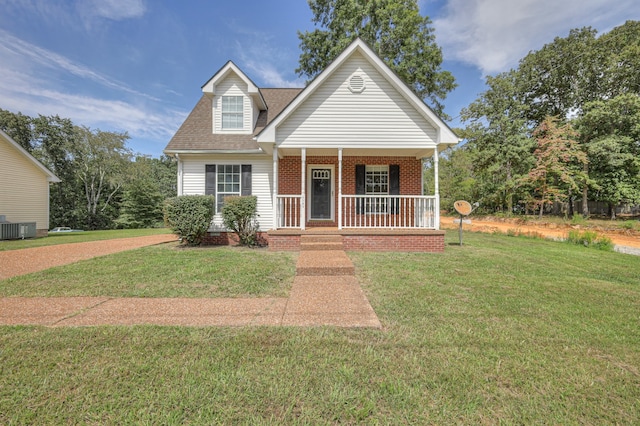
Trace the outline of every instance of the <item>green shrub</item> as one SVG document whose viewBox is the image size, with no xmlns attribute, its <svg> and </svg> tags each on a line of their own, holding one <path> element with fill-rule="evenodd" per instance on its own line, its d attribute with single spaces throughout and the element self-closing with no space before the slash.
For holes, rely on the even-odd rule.
<svg viewBox="0 0 640 426">
<path fill-rule="evenodd" d="M 592 247 L 600 250 L 609 251 L 613 251 L 613 244 L 610 238 L 593 231 L 587 231 L 581 232 L 578 230 L 571 230 L 568 235 L 567 242 L 578 245 L 582 245 L 586 247 Z"/>
<path fill-rule="evenodd" d="M 164 207 L 164 213 L 165 221 L 170 228 L 181 237 L 182 241 L 190 245 L 200 245 L 209 228 L 214 213 L 214 203 L 215 199 L 213 196 L 193 195 L 181 196 L 166 200 Z"/>
<path fill-rule="evenodd" d="M 631 220 L 626 220 L 620 224 L 621 229 L 631 230 L 635 230 L 636 228 L 640 229 L 640 223 L 639 221 Z"/>
<path fill-rule="evenodd" d="M 225 197 L 222 212 L 223 222 L 226 228 L 234 231 L 237 235 L 241 245 L 254 246 L 258 244 L 257 232 L 258 230 L 258 223 L 256 219 L 257 215 L 257 196 L 233 196 L 231 197 Z"/>
<path fill-rule="evenodd" d="M 587 219 L 582 216 L 583 215 L 575 214 L 571 219 L 571 224 L 574 225 L 586 225 L 587 223 Z"/>
</svg>

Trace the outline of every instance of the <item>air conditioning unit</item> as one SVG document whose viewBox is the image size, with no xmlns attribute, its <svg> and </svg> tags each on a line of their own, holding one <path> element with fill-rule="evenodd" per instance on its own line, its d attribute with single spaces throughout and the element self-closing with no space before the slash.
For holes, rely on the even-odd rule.
<svg viewBox="0 0 640 426">
<path fill-rule="evenodd" d="M 36 222 L 8 223 L 4 223 L 0 222 L 0 240 L 35 238 L 36 236 Z"/>
</svg>

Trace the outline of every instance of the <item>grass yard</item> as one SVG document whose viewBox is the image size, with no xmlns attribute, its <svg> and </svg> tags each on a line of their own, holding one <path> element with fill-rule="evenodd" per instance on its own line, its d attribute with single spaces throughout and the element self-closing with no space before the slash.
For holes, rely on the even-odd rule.
<svg viewBox="0 0 640 426">
<path fill-rule="evenodd" d="M 640 416 L 640 258 L 535 239 L 465 233 L 465 246 L 447 245 L 445 254 L 379 253 L 350 253 L 364 290 L 385 327 L 381 330 L 325 328 L 259 328 L 97 327 L 80 328 L 0 327 L 0 424 L 130 424 L 490 424 L 639 424 Z M 235 256 L 235 269 L 246 268 L 248 259 Z M 0 281 L 0 290 L 6 294 L 7 281 L 13 288 L 15 280 Z M 457 231 L 447 234 L 448 243 L 457 242 Z M 269 252 L 260 250 L 253 253 L 267 256 Z"/>
<path fill-rule="evenodd" d="M 37 247 L 61 244 L 105 240 L 117 238 L 127 238 L 171 233 L 171 230 L 164 228 L 148 228 L 146 229 L 114 230 L 88 231 L 64 233 L 50 233 L 48 237 L 37 238 L 21 240 L 4 240 L 0 241 L 0 251 L 7 250 L 12 250 Z"/>
<path fill-rule="evenodd" d="M 15 296 L 98 296 L 121 297 L 234 297 L 287 296 L 295 273 L 295 253 L 277 253 L 262 249 L 251 249 L 224 247 L 190 248 L 179 247 L 177 243 L 170 243 L 117 253 L 0 281 L 0 297 Z"/>
</svg>

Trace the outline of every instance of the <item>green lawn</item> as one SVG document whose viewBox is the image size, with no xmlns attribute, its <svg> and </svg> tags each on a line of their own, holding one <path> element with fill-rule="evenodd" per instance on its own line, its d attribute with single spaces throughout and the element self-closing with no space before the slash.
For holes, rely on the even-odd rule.
<svg viewBox="0 0 640 426">
<path fill-rule="evenodd" d="M 295 253 L 277 253 L 262 249 L 253 249 L 222 247 L 189 248 L 181 247 L 176 243 L 168 243 L 104 256 L 0 281 L 0 296 L 99 296 L 122 297 L 231 297 L 286 296 L 292 283 L 295 272 Z"/>
<path fill-rule="evenodd" d="M 384 326 L 384 330 L 320 328 L 261 328 L 100 327 L 52 329 L 41 327 L 0 327 L 0 424 L 131 424 L 501 424 L 636 424 L 640 423 L 640 258 L 541 240 L 466 233 L 465 246 L 447 245 L 445 254 L 376 253 L 350 253 L 365 291 Z M 237 255 L 237 270 L 247 267 L 247 260 Z M 449 244 L 458 240 L 456 231 L 447 235 Z M 208 251 L 212 262 L 224 251 Z M 260 250 L 251 252 L 261 256 L 270 252 Z"/>
<path fill-rule="evenodd" d="M 4 240 L 0 241 L 0 251 L 37 247 L 68 243 L 72 243 L 123 238 L 145 236 L 172 233 L 168 228 L 150 228 L 148 229 L 114 230 L 90 231 L 67 233 L 58 233 L 60 234 L 51 233 L 48 237 L 20 240 Z"/>
</svg>

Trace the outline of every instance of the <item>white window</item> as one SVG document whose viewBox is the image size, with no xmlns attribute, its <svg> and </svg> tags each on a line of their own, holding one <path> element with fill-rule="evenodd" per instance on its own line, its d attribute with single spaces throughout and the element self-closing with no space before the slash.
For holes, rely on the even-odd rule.
<svg viewBox="0 0 640 426">
<path fill-rule="evenodd" d="M 365 171 L 365 191 L 366 195 L 378 196 L 387 195 L 389 194 L 389 170 L 388 166 L 373 166 L 367 165 Z M 367 197 L 366 200 L 367 200 L 365 208 L 367 213 L 386 213 L 388 197 Z"/>
<path fill-rule="evenodd" d="M 241 195 L 241 170 L 240 165 L 218 165 L 217 178 L 216 180 L 217 184 L 217 191 L 216 201 L 217 207 L 216 211 L 220 212 L 224 203 L 224 198 L 227 196 L 237 196 Z"/>
<path fill-rule="evenodd" d="M 205 166 L 205 195 L 215 195 L 216 205 L 216 212 L 220 213 L 226 197 L 231 196 L 242 196 L 251 195 L 252 182 L 251 173 L 252 166 L 250 164 L 238 165 L 224 165 L 209 164 Z"/>
<path fill-rule="evenodd" d="M 222 96 L 222 129 L 243 129 L 243 96 Z"/>
</svg>

